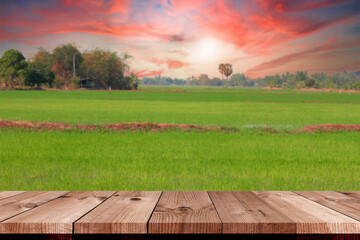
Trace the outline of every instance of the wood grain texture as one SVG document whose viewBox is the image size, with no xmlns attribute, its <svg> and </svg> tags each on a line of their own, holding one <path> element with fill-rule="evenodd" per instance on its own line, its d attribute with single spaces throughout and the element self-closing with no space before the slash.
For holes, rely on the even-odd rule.
<svg viewBox="0 0 360 240">
<path fill-rule="evenodd" d="M 292 192 L 253 192 L 267 203 L 271 205 L 294 221 L 296 224 L 296 232 L 301 234 L 324 233 L 360 233 L 360 222 L 310 200 Z"/>
<path fill-rule="evenodd" d="M 360 236 L 360 203 L 359 192 L 326 192 L 322 191 L 312 192 L 257 192 L 164 192 L 161 196 L 161 192 L 21 192 L 0 192 L 4 198 L 0 200 L 0 236 L 14 236 L 13 233 L 36 236 L 91 236 L 86 233 L 99 233 L 111 235 L 91 235 L 95 236 L 116 236 L 111 234 L 115 233 L 125 237 L 134 236 L 162 236 L 166 238 L 167 234 L 205 234 L 210 233 L 214 234 L 269 233 L 290 233 L 300 234 L 295 236 L 313 236 L 312 234 L 327 236 Z M 146 233 L 155 234 L 160 233 L 160 235 L 146 235 Z"/>
<path fill-rule="evenodd" d="M 67 193 L 63 191 L 55 192 L 43 192 L 35 191 L 33 192 L 26 192 L 19 194 L 0 200 L 0 222 L 19 214 L 34 208 Z M 1 234 L 1 228 L 0 231 Z"/>
<path fill-rule="evenodd" d="M 104 234 L 106 233 L 147 234 L 147 223 L 160 197 L 161 191 L 153 192 L 139 191 L 141 192 L 118 192 L 112 196 L 105 202 L 77 221 L 74 225 L 74 233 L 99 233 Z"/>
<path fill-rule="evenodd" d="M 3 199 L 16 195 L 23 193 L 25 192 L 23 191 L 0 191 L 0 200 Z"/>
<path fill-rule="evenodd" d="M 302 191 L 298 192 L 294 192 L 309 199 L 334 210 L 355 219 L 360 221 L 360 199 L 355 198 L 341 193 L 336 192 L 324 191 L 315 191 L 311 192 L 307 191 Z"/>
<path fill-rule="evenodd" d="M 338 192 L 349 196 L 353 196 L 352 197 L 360 199 L 360 191 L 338 191 Z"/>
<path fill-rule="evenodd" d="M 253 193 L 251 192 L 209 192 L 209 194 L 219 215 L 222 222 L 222 232 L 227 234 L 246 233 L 296 233 L 296 223 L 293 221 L 284 214 L 273 207 L 266 203 Z"/>
<path fill-rule="evenodd" d="M 65 234 L 72 233 L 73 229 L 71 224 L 84 215 L 116 192 L 71 192 L 45 204 L 0 223 L 0 232 L 5 233 L 33 233 L 44 234 L 42 233 L 51 234 Z"/>
<path fill-rule="evenodd" d="M 163 192 L 148 225 L 148 230 L 149 234 L 164 233 L 221 233 L 221 222 L 207 192 Z"/>
</svg>

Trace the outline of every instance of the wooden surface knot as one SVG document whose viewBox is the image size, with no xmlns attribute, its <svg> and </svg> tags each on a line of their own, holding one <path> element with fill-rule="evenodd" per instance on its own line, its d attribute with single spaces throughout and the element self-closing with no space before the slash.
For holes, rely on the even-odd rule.
<svg viewBox="0 0 360 240">
<path fill-rule="evenodd" d="M 192 209 L 190 207 L 186 206 L 179 206 L 181 207 L 177 207 L 176 210 L 176 211 L 181 212 L 188 212 Z"/>
<path fill-rule="evenodd" d="M 28 203 L 20 204 L 20 207 L 23 208 L 33 208 L 39 205 L 39 204 L 31 202 Z"/>
<path fill-rule="evenodd" d="M 141 198 L 137 197 L 133 197 L 131 198 L 130 199 L 130 200 L 135 201 L 143 200 Z"/>
</svg>

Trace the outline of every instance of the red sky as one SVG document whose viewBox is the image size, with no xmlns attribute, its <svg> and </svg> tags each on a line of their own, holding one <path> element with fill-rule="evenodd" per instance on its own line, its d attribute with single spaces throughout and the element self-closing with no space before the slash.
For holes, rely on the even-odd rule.
<svg viewBox="0 0 360 240">
<path fill-rule="evenodd" d="M 245 0 L 241 1 L 221 0 L 202 1 L 198 0 L 92 0 L 88 1 L 78 0 L 30 1 L 26 0 L 8 1 L 2 0 L 0 8 L 0 53 L 12 48 L 22 51 L 26 57 L 31 57 L 38 47 L 42 46 L 49 50 L 62 43 L 74 43 L 81 50 L 99 47 L 119 52 L 127 52 L 132 55 L 131 68 L 142 76 L 162 75 L 181 78 L 207 73 L 211 77 L 220 77 L 217 67 L 220 63 L 232 63 L 234 71 L 244 73 L 251 77 L 261 77 L 270 74 L 307 70 L 311 73 L 319 71 L 333 73 L 345 70 L 351 71 L 360 71 L 360 0 Z"/>
</svg>

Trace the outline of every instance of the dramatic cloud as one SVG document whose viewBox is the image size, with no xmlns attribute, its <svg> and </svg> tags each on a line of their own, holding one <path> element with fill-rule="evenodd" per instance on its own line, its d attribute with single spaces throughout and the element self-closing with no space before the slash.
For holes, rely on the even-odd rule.
<svg viewBox="0 0 360 240">
<path fill-rule="evenodd" d="M 342 5 L 355 2 L 358 0 L 341 0 L 343 1 L 335 0 L 313 0 L 309 1 L 309 0 L 305 1 L 303 0 L 290 0 L 292 1 L 286 0 L 256 0 L 256 2 L 266 10 L 269 11 L 274 10 L 279 13 L 290 12 L 297 12 L 309 10 L 334 6 Z"/>
<path fill-rule="evenodd" d="M 164 73 L 164 70 L 153 71 L 145 70 L 141 70 L 139 71 L 135 71 L 140 78 L 147 77 L 155 76 L 160 75 Z"/>
<path fill-rule="evenodd" d="M 337 41 L 336 42 L 337 38 L 333 38 L 322 45 L 303 51 L 291 54 L 286 55 L 264 63 L 258 65 L 248 70 L 249 74 L 253 73 L 262 72 L 273 68 L 277 68 L 285 64 L 288 64 L 295 61 L 314 58 L 318 54 L 328 53 L 330 51 L 340 50 L 344 48 L 344 46 L 350 47 L 359 46 L 360 44 L 360 40 L 350 40 L 342 42 Z M 334 55 L 331 57 L 338 57 L 340 56 Z M 329 57 L 329 55 L 326 56 Z M 353 63 L 356 64 L 356 62 Z"/>
<path fill-rule="evenodd" d="M 166 64 L 169 70 L 170 69 L 174 69 L 181 68 L 185 66 L 189 66 L 191 64 L 177 60 L 169 59 L 164 60 L 162 59 L 160 59 L 152 58 L 147 60 L 151 63 L 153 63 L 159 66 L 163 64 Z"/>
<path fill-rule="evenodd" d="M 360 35 L 360 25 L 356 26 L 352 28 L 347 32 L 354 35 Z"/>
<path fill-rule="evenodd" d="M 359 23 L 360 19 L 360 0 L 221 0 L 86 0 L 35 0 L 31 1 L 21 0 L 16 1 L 4 0 L 0 9 L 0 51 L 18 47 L 21 51 L 30 52 L 41 45 L 50 47 L 54 43 L 75 42 L 82 46 L 95 46 L 120 51 L 131 50 L 135 60 L 133 64 L 134 69 L 147 69 L 140 72 L 144 75 L 160 74 L 185 77 L 189 75 L 196 75 L 205 72 L 212 76 L 219 74 L 216 68 L 217 61 L 232 62 L 237 71 L 245 71 L 255 77 L 265 75 L 270 71 L 287 71 L 291 63 L 318 62 L 324 51 L 337 52 L 350 52 L 349 48 L 360 48 L 359 44 L 347 45 L 351 38 L 355 43 L 360 37 Z M 354 63 L 360 61 L 354 50 L 352 55 L 345 55 L 350 59 L 348 67 L 352 69 L 359 66 Z M 212 39 L 223 46 L 198 46 L 207 39 Z M 333 60 L 325 58 L 321 59 L 323 67 L 330 61 L 333 67 Z"/>
</svg>

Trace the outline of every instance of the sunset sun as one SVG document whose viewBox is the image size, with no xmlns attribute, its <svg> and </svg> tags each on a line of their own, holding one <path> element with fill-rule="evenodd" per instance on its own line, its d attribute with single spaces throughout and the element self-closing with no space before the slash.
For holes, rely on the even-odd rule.
<svg viewBox="0 0 360 240">
<path fill-rule="evenodd" d="M 216 39 L 208 37 L 209 38 L 205 38 L 198 40 L 200 41 L 195 42 L 194 46 L 189 57 L 192 61 L 200 62 L 204 63 L 205 62 L 212 62 L 217 61 L 222 54 L 220 50 L 220 43 Z"/>
</svg>

